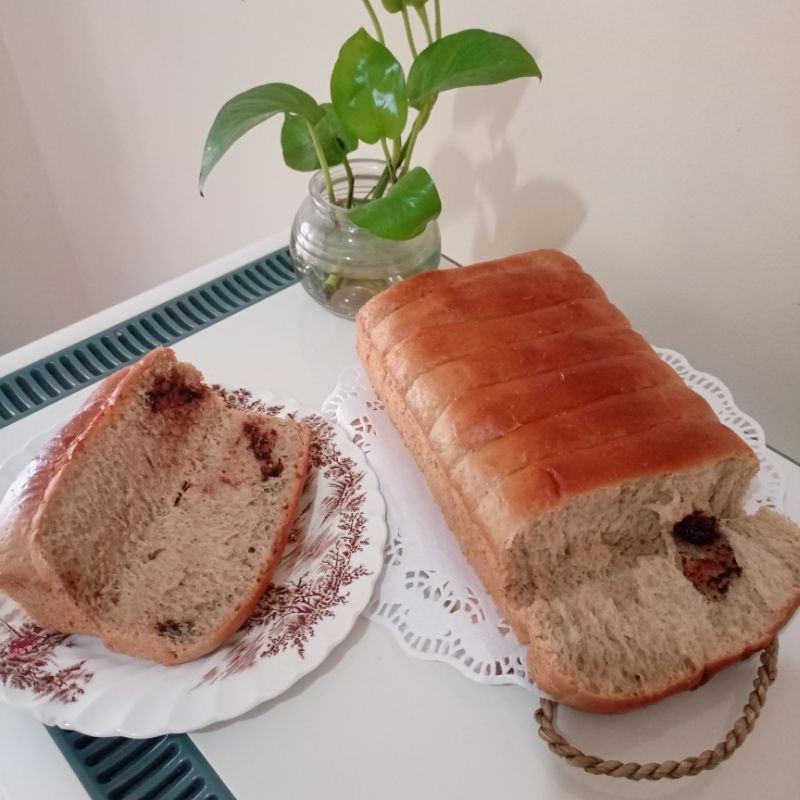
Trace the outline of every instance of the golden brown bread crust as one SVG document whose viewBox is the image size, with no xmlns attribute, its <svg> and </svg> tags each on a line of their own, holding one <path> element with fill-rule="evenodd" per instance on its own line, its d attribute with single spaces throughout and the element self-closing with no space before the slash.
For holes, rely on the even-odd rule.
<svg viewBox="0 0 800 800">
<path fill-rule="evenodd" d="M 516 315 L 476 321 L 445 323 L 432 328 L 422 328 L 391 349 L 387 357 L 388 367 L 402 386 L 409 386 L 418 375 L 410 373 L 418 363 L 425 363 L 427 369 L 485 349 L 487 341 L 497 346 L 514 344 L 528 339 L 533 329 L 542 337 L 577 330 L 581 331 L 607 326 L 623 328 L 628 324 L 623 314 L 602 297 L 570 301 L 557 305 L 539 308 Z"/>
<path fill-rule="evenodd" d="M 676 423 L 664 422 L 645 431 L 542 460 L 502 480 L 500 492 L 514 517 L 524 521 L 564 503 L 568 499 L 632 479 L 681 471 L 731 458 L 744 457 L 739 446 L 745 447 L 741 440 L 729 429 L 717 422 L 701 419 Z M 687 447 L 686 442 L 692 442 L 692 447 Z"/>
<path fill-rule="evenodd" d="M 449 270 L 429 274 L 448 276 L 439 280 L 437 288 L 381 317 L 379 322 L 369 328 L 372 343 L 383 352 L 423 328 L 445 323 L 465 321 L 464 311 L 469 308 L 469 318 L 474 321 L 490 320 L 528 312 L 535 308 L 542 310 L 578 300 L 605 299 L 602 289 L 572 260 L 543 251 L 536 263 L 535 280 L 529 260 L 519 256 L 504 260 L 500 271 L 480 265 L 459 270 Z M 368 310 L 363 321 L 366 327 L 371 314 Z M 375 305 L 381 306 L 382 293 L 375 299 Z M 394 303 L 390 297 L 382 303 Z"/>
<path fill-rule="evenodd" d="M 501 520 L 510 524 L 560 504 L 570 497 L 630 478 L 688 468 L 728 457 L 755 461 L 753 453 L 737 435 L 720 423 L 708 404 L 691 391 L 609 302 L 598 285 L 572 259 L 556 251 L 537 251 L 461 269 L 433 272 L 394 286 L 372 299 L 358 317 L 358 342 L 372 380 L 385 375 L 405 401 L 442 463 L 449 466 L 473 454 L 470 477 L 450 476 L 462 488 L 497 483 L 496 459 L 483 457 L 490 442 L 503 457 L 526 465 L 503 480 Z M 491 330 L 504 330 L 505 341 L 496 342 Z M 689 449 L 679 435 L 682 429 L 693 441 Z M 481 334 L 468 333 L 474 324 Z"/>
<path fill-rule="evenodd" d="M 758 461 L 743 441 L 719 422 L 709 405 L 678 378 L 572 259 L 555 251 L 539 251 L 457 270 L 430 273 L 401 283 L 378 295 L 363 308 L 357 322 L 357 349 L 375 388 L 428 480 L 429 486 L 469 560 L 524 643 L 529 633 L 508 596 L 502 566 L 513 536 L 526 523 L 566 504 L 571 499 L 645 476 L 685 471 L 728 460 L 741 461 L 754 474 Z M 577 707 L 603 712 L 623 710 L 693 686 L 724 665 L 760 648 L 761 641 L 655 697 L 611 698 L 575 694 L 575 687 L 559 683 L 557 670 L 536 675 L 544 689 Z"/>
</svg>

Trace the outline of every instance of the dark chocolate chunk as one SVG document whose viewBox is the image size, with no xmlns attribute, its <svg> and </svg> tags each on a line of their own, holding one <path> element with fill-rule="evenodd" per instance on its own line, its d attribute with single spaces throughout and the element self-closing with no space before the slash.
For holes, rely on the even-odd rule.
<svg viewBox="0 0 800 800">
<path fill-rule="evenodd" d="M 255 457 L 260 463 L 262 480 L 280 476 L 283 471 L 283 465 L 280 460 L 272 461 L 272 452 L 277 439 L 277 433 L 274 429 L 263 430 L 251 423 L 245 423 L 243 427 L 244 432 L 248 438 Z"/>
<path fill-rule="evenodd" d="M 170 376 L 158 376 L 151 389 L 147 394 L 149 404 L 152 411 L 158 413 L 189 404 L 201 398 L 203 394 L 202 387 L 193 387 L 188 385 L 177 372 L 173 371 Z"/>
<path fill-rule="evenodd" d="M 716 517 L 696 510 L 675 524 L 673 530 L 676 537 L 695 545 L 708 545 L 716 541 L 719 536 Z"/>
<path fill-rule="evenodd" d="M 725 535 L 719 531 L 716 517 L 699 512 L 693 512 L 672 527 L 684 576 L 690 581 L 696 590 L 712 601 L 720 601 L 727 592 L 733 580 L 742 574 L 742 570 L 736 559 L 734 551 Z"/>
<path fill-rule="evenodd" d="M 184 481 L 181 488 L 177 494 L 174 502 L 174 506 L 178 506 L 185 492 L 189 489 L 191 485 L 189 481 Z"/>
</svg>

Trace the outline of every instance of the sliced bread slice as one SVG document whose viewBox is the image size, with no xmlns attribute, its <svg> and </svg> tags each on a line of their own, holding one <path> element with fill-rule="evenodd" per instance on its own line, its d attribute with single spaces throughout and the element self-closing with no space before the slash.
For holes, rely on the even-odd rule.
<svg viewBox="0 0 800 800">
<path fill-rule="evenodd" d="M 66 631 L 97 634 L 109 649 L 170 664 L 192 660 L 218 647 L 244 622 L 267 587 L 284 548 L 306 476 L 309 441 L 309 429 L 295 421 L 229 408 L 218 394 L 203 384 L 200 373 L 191 365 L 179 363 L 170 350 L 156 350 L 119 378 L 99 413 L 71 446 L 69 455 L 49 477 L 41 501 L 28 521 L 30 556 L 35 580 L 49 587 L 49 596 L 63 599 L 64 609 L 79 609 L 84 624 L 71 629 L 71 614 L 41 608 L 30 593 L 19 592 L 0 575 L 0 583 L 38 623 Z"/>
</svg>

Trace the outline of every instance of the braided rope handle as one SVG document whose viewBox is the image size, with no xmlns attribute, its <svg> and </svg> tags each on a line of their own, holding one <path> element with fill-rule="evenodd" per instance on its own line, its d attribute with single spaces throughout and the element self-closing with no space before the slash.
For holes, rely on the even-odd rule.
<svg viewBox="0 0 800 800">
<path fill-rule="evenodd" d="M 608 760 L 586 754 L 568 742 L 555 728 L 554 714 L 558 704 L 544 698 L 540 702 L 540 707 L 535 714 L 540 738 L 547 742 L 550 750 L 567 761 L 570 766 L 581 768 L 588 773 L 632 780 L 659 780 L 665 778 L 675 779 L 687 776 L 694 776 L 705 770 L 711 770 L 730 757 L 743 743 L 754 727 L 766 700 L 766 692 L 777 676 L 778 639 L 774 637 L 760 655 L 761 662 L 749 697 L 742 714 L 725 736 L 712 750 L 706 750 L 696 756 L 687 757 L 680 761 L 641 764 L 634 762 L 623 763 L 615 760 Z"/>
</svg>

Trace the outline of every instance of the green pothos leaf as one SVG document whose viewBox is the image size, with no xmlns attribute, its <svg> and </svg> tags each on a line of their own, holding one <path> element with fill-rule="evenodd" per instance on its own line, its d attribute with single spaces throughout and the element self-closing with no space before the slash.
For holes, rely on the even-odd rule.
<svg viewBox="0 0 800 800">
<path fill-rule="evenodd" d="M 294 114 L 308 120 L 312 125 L 323 119 L 324 111 L 309 94 L 291 85 L 282 83 L 270 83 L 249 90 L 237 95 L 223 105 L 216 117 L 207 136 L 203 152 L 199 181 L 201 193 L 206 179 L 211 171 L 225 153 L 241 136 L 260 123 L 279 113 Z"/>
<path fill-rule="evenodd" d="M 522 77 L 541 77 L 541 73 L 532 55 L 519 43 L 511 37 L 478 29 L 473 29 L 451 34 L 431 44 L 416 57 L 409 71 L 407 86 L 409 101 L 413 107 L 419 108 L 426 99 L 447 90 L 469 86 L 494 84 Z"/>
<path fill-rule="evenodd" d="M 394 138 L 400 136 L 406 124 L 408 109 L 405 78 L 402 67 L 391 51 L 372 37 L 362 28 L 342 45 L 331 76 L 331 96 L 333 105 L 344 126 L 362 141 L 373 144 L 382 138 Z"/>
<path fill-rule="evenodd" d="M 306 119 L 296 115 L 286 114 L 281 131 L 281 143 L 284 161 L 290 168 L 301 171 L 315 171 L 321 168 Z M 358 139 L 343 126 L 331 103 L 319 104 L 325 113 L 323 117 L 314 127 L 320 141 L 328 166 L 340 165 L 348 153 L 353 152 L 358 147 Z"/>
<path fill-rule="evenodd" d="M 420 235 L 431 221 L 435 220 L 441 212 L 441 201 L 435 185 L 429 173 L 423 167 L 416 167 L 399 179 L 386 196 L 353 208 L 348 213 L 348 218 L 357 225 L 382 238 L 396 240 L 408 240 Z"/>
</svg>

